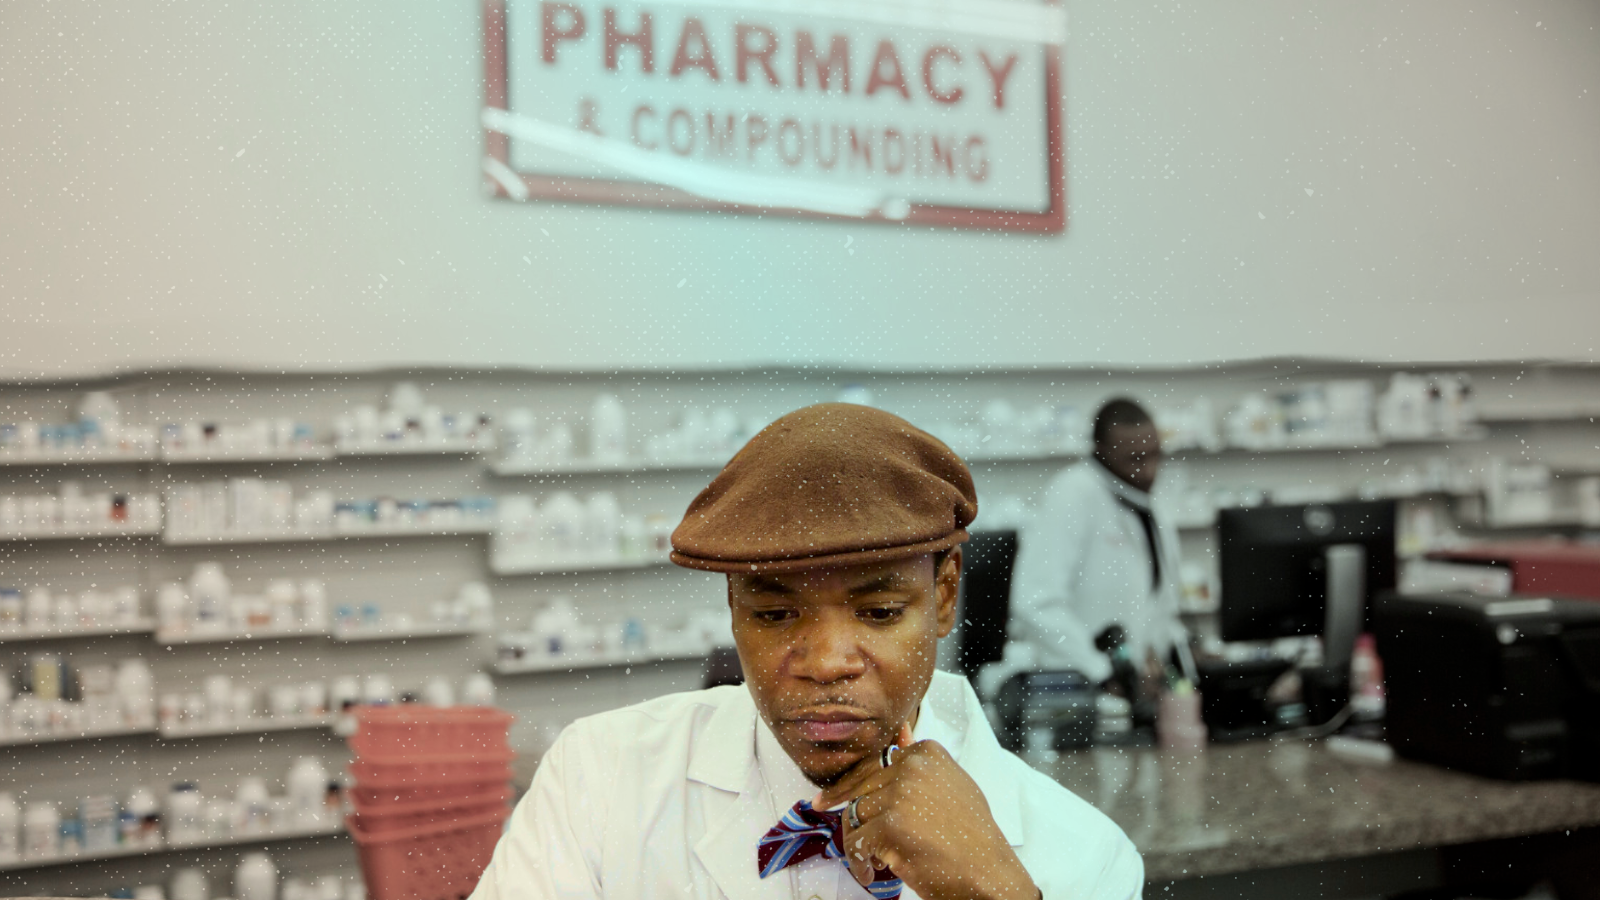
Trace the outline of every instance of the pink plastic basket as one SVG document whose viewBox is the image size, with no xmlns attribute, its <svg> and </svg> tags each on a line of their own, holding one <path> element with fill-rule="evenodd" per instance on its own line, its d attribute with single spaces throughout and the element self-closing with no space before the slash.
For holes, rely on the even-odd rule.
<svg viewBox="0 0 1600 900">
<path fill-rule="evenodd" d="M 350 816 L 346 825 L 357 845 L 368 898 L 372 900 L 459 900 L 471 893 L 491 858 L 510 808 L 500 808 L 481 815 L 385 833 L 372 833 Z"/>
<path fill-rule="evenodd" d="M 434 785 L 421 785 L 388 787 L 378 786 L 354 786 L 348 792 L 353 806 L 357 812 L 364 812 L 380 806 L 422 804 L 437 806 L 456 804 L 466 798 L 484 796 L 505 788 L 512 778 L 512 770 L 506 769 L 499 778 L 478 782 L 456 782 Z"/>
<path fill-rule="evenodd" d="M 503 812 L 508 808 L 505 795 L 483 801 L 445 807 L 422 805 L 409 809 L 378 809 L 355 813 L 351 818 L 366 834 L 378 836 L 409 831 L 418 827 L 447 825 L 474 820 L 489 813 Z"/>
<path fill-rule="evenodd" d="M 512 794 L 511 786 L 507 783 L 491 783 L 486 786 L 474 785 L 462 785 L 449 792 L 442 792 L 436 797 L 399 799 L 399 795 L 392 792 L 376 792 L 377 797 L 367 796 L 357 797 L 352 792 L 351 801 L 354 814 L 364 819 L 369 816 L 379 817 L 413 813 L 479 807 L 495 803 L 504 804 Z"/>
<path fill-rule="evenodd" d="M 443 785 L 493 781 L 497 780 L 510 781 L 510 765 L 515 755 L 509 750 L 501 753 L 472 756 L 440 756 L 386 759 L 378 758 L 359 758 L 349 763 L 349 770 L 358 788 L 425 788 Z"/>
<path fill-rule="evenodd" d="M 514 716 L 492 707 L 463 707 L 435 708 L 406 705 L 394 707 L 363 707 L 357 713 L 358 731 L 349 737 L 349 745 L 359 756 L 378 758 L 425 756 L 500 754 L 509 751 L 507 733 Z"/>
</svg>

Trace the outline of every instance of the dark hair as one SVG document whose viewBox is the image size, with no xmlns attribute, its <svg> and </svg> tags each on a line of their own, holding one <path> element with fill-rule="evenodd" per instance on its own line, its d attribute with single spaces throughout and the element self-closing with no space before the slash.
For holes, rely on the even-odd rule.
<svg viewBox="0 0 1600 900">
<path fill-rule="evenodd" d="M 1153 419 L 1143 407 L 1131 399 L 1120 397 L 1105 401 L 1096 414 L 1093 422 L 1092 437 L 1095 447 L 1104 446 L 1108 440 L 1110 428 L 1117 426 L 1135 426 L 1153 424 Z"/>
</svg>

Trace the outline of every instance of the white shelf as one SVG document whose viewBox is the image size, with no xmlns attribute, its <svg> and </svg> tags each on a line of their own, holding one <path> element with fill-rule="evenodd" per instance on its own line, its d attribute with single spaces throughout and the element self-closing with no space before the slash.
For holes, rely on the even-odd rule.
<svg viewBox="0 0 1600 900">
<path fill-rule="evenodd" d="M 440 441 L 388 441 L 345 443 L 337 443 L 333 448 L 333 455 L 347 457 L 445 455 L 474 454 L 494 449 L 495 442 L 492 437 L 457 438 Z"/>
<path fill-rule="evenodd" d="M 1584 521 L 1582 517 L 1575 514 L 1559 514 L 1543 518 L 1509 518 L 1491 519 L 1483 523 L 1474 525 L 1463 525 L 1470 530 L 1524 530 L 1546 528 L 1600 528 L 1600 524 L 1591 524 Z"/>
<path fill-rule="evenodd" d="M 303 447 L 247 449 L 179 448 L 164 447 L 161 454 L 162 461 L 169 464 L 207 464 L 316 461 L 330 459 L 333 455 L 332 448 L 326 445 L 312 445 Z"/>
<path fill-rule="evenodd" d="M 244 734 L 250 734 L 331 728 L 335 719 L 330 715 L 313 715 L 311 716 L 257 717 L 241 721 L 218 724 L 202 723 L 161 726 L 159 733 L 162 740 L 174 740 Z"/>
<path fill-rule="evenodd" d="M 1587 460 L 1567 457 L 1547 460 L 1546 464 L 1554 475 L 1569 477 L 1582 477 L 1596 475 L 1600 475 L 1600 454 Z"/>
<path fill-rule="evenodd" d="M 1592 404 L 1537 404 L 1528 406 L 1509 406 L 1503 409 L 1479 408 L 1478 420 L 1488 423 L 1552 422 L 1565 421 L 1589 421 L 1600 417 L 1600 405 Z"/>
<path fill-rule="evenodd" d="M 1168 451 L 1168 456 L 1188 458 L 1234 455 L 1261 455 L 1368 451 L 1400 446 L 1443 445 L 1455 442 L 1484 440 L 1488 435 L 1487 428 L 1471 427 L 1461 433 L 1450 435 L 1433 435 L 1413 437 L 1378 437 L 1356 441 L 1288 443 L 1274 446 L 1254 447 L 1227 445 L 1214 450 L 1197 447 L 1176 448 Z"/>
<path fill-rule="evenodd" d="M 687 460 L 657 461 L 638 459 L 611 461 L 588 459 L 558 461 L 499 460 L 490 465 L 490 472 L 500 476 L 549 476 L 583 474 L 629 474 L 670 471 L 715 471 L 725 466 L 726 460 Z M 1169 451 L 1170 456 L 1187 458 L 1258 454 L 1340 452 L 1381 449 L 1386 447 L 1425 444 L 1445 444 L 1455 441 L 1481 440 L 1488 435 L 1486 429 L 1475 428 L 1456 435 L 1441 435 L 1413 438 L 1377 438 L 1356 442 L 1291 443 L 1278 446 L 1256 448 L 1231 445 L 1212 450 L 1195 447 L 1179 448 Z M 1005 463 L 1064 462 L 1083 458 L 1091 452 L 1090 448 L 1061 448 L 1040 450 L 991 452 L 975 451 L 961 456 L 970 465 Z"/>
<path fill-rule="evenodd" d="M 496 675 L 514 675 L 572 671 L 577 670 L 626 667 L 663 662 L 704 660 L 710 651 L 685 649 L 678 651 L 645 651 L 638 653 L 607 655 L 568 655 L 517 660 L 496 660 L 490 670 Z"/>
<path fill-rule="evenodd" d="M 1486 439 L 1489 433 L 1488 429 L 1482 425 L 1470 424 L 1461 432 L 1449 435 L 1443 434 L 1418 437 L 1392 437 L 1384 439 L 1383 446 L 1397 446 L 1421 444 L 1444 444 L 1463 441 L 1478 441 Z"/>
<path fill-rule="evenodd" d="M 551 461 L 501 460 L 490 465 L 490 472 L 501 476 L 549 476 L 583 474 L 629 474 L 676 471 L 717 471 L 726 465 L 727 459 L 704 460 L 655 460 L 633 459 L 617 461 L 582 459 Z M 968 464 L 986 464 L 1012 462 L 1042 462 L 1071 460 L 1085 456 L 1086 450 L 1059 450 L 1025 451 L 1001 453 L 975 453 L 962 457 Z"/>
<path fill-rule="evenodd" d="M 88 851 L 75 854 L 63 854 L 40 858 L 25 858 L 17 860 L 0 862 L 0 872 L 74 864 L 130 857 L 162 852 L 163 847 L 133 846 L 135 847 L 118 847 L 106 850 Z"/>
<path fill-rule="evenodd" d="M 153 727 L 141 727 L 118 726 L 110 728 L 71 731 L 35 733 L 22 735 L 14 734 L 0 735 L 0 747 L 9 747 L 51 744 L 65 742 L 150 734 L 157 730 Z"/>
<path fill-rule="evenodd" d="M 335 642 L 359 642 L 400 641 L 414 639 L 441 638 L 482 635 L 488 632 L 487 626 L 422 624 L 408 627 L 347 628 L 336 625 L 331 636 Z"/>
<path fill-rule="evenodd" d="M 104 636 L 127 635 L 152 633 L 155 629 L 155 622 L 149 619 L 141 619 L 136 622 L 130 623 L 38 629 L 0 630 L 0 643 L 34 641 Z"/>
<path fill-rule="evenodd" d="M 121 450 L 115 449 L 98 448 L 48 451 L 0 451 L 0 466 L 82 465 L 149 462 L 156 458 L 156 452 L 152 449 Z"/>
<path fill-rule="evenodd" d="M 336 528 L 332 536 L 339 538 L 476 535 L 485 535 L 494 531 L 495 523 L 493 519 L 479 519 L 435 524 L 428 523 L 412 524 L 378 524 L 348 528 Z"/>
<path fill-rule="evenodd" d="M 326 627 L 288 626 L 241 630 L 233 629 L 208 629 L 177 632 L 158 629 L 155 634 L 155 641 L 160 644 L 171 645 L 260 641 L 306 637 L 326 637 L 330 634 Z"/>
<path fill-rule="evenodd" d="M 654 556 L 642 558 L 619 558 L 556 560 L 545 557 L 515 559 L 491 554 L 489 565 L 490 571 L 497 575 L 569 574 L 574 573 L 637 570 L 663 567 L 671 564 L 667 556 Z"/>
<path fill-rule="evenodd" d="M 968 464 L 984 464 L 1018 462 L 1044 462 L 1076 460 L 1089 455 L 1093 448 L 1085 445 L 1073 447 L 1050 447 L 1025 450 L 986 450 L 981 447 L 968 453 L 958 453 Z"/>
<path fill-rule="evenodd" d="M 188 841 L 169 841 L 163 847 L 169 852 L 303 839 L 345 834 L 345 827 L 340 816 L 330 814 L 330 821 L 313 826 L 297 827 L 247 834 L 236 834 L 221 838 L 206 838 Z"/>
<path fill-rule="evenodd" d="M 90 525 L 54 526 L 17 530 L 0 530 L 0 541 L 23 541 L 154 535 L 162 533 L 160 522 L 138 523 L 125 522 Z"/>
<path fill-rule="evenodd" d="M 572 459 L 559 461 L 515 460 L 500 460 L 490 464 L 491 473 L 502 476 L 593 474 L 621 474 L 674 471 L 716 471 L 724 466 L 728 460 L 679 460 L 661 461 L 634 459 L 616 461 L 587 459 Z"/>
<path fill-rule="evenodd" d="M 162 539 L 164 544 L 175 546 L 308 542 L 366 538 L 475 536 L 488 534 L 493 530 L 494 522 L 486 519 L 479 521 L 466 521 L 444 524 L 387 524 L 313 531 L 297 530 L 204 534 L 163 532 Z"/>
<path fill-rule="evenodd" d="M 283 829 L 266 832 L 179 842 L 165 842 L 152 846 L 133 846 L 38 858 L 30 858 L 0 863 L 0 871 L 12 871 L 101 861 L 121 858 L 240 845 L 286 841 L 339 835 L 345 832 L 344 824 L 335 817 L 335 821 L 311 827 Z"/>
</svg>

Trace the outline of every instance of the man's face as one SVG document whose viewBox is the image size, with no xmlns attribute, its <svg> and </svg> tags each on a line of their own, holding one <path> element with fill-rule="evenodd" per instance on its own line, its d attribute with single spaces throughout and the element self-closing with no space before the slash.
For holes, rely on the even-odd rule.
<svg viewBox="0 0 1600 900">
<path fill-rule="evenodd" d="M 873 757 L 894 741 L 902 724 L 910 722 L 933 676 L 938 640 L 953 629 L 961 560 L 958 548 L 949 552 L 937 574 L 928 555 L 888 563 L 811 569 L 774 575 L 729 574 L 728 584 L 734 636 L 745 677 L 760 713 L 783 748 L 812 782 L 827 787 L 864 758 Z"/>
<path fill-rule="evenodd" d="M 1105 442 L 1095 448 L 1095 457 L 1110 471 L 1119 478 L 1137 489 L 1147 492 L 1152 491 L 1163 457 L 1158 432 L 1152 422 L 1136 425 L 1112 425 L 1107 430 Z"/>
</svg>

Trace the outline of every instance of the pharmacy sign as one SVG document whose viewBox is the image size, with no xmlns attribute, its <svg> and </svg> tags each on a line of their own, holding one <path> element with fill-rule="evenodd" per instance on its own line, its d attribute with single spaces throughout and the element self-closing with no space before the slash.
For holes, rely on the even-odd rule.
<svg viewBox="0 0 1600 900">
<path fill-rule="evenodd" d="M 974 228 L 1059 232 L 1065 223 L 1063 138 L 1060 92 L 1065 15 L 1058 3 L 1029 0 L 485 0 L 485 184 L 497 196 L 856 218 Z"/>
</svg>

